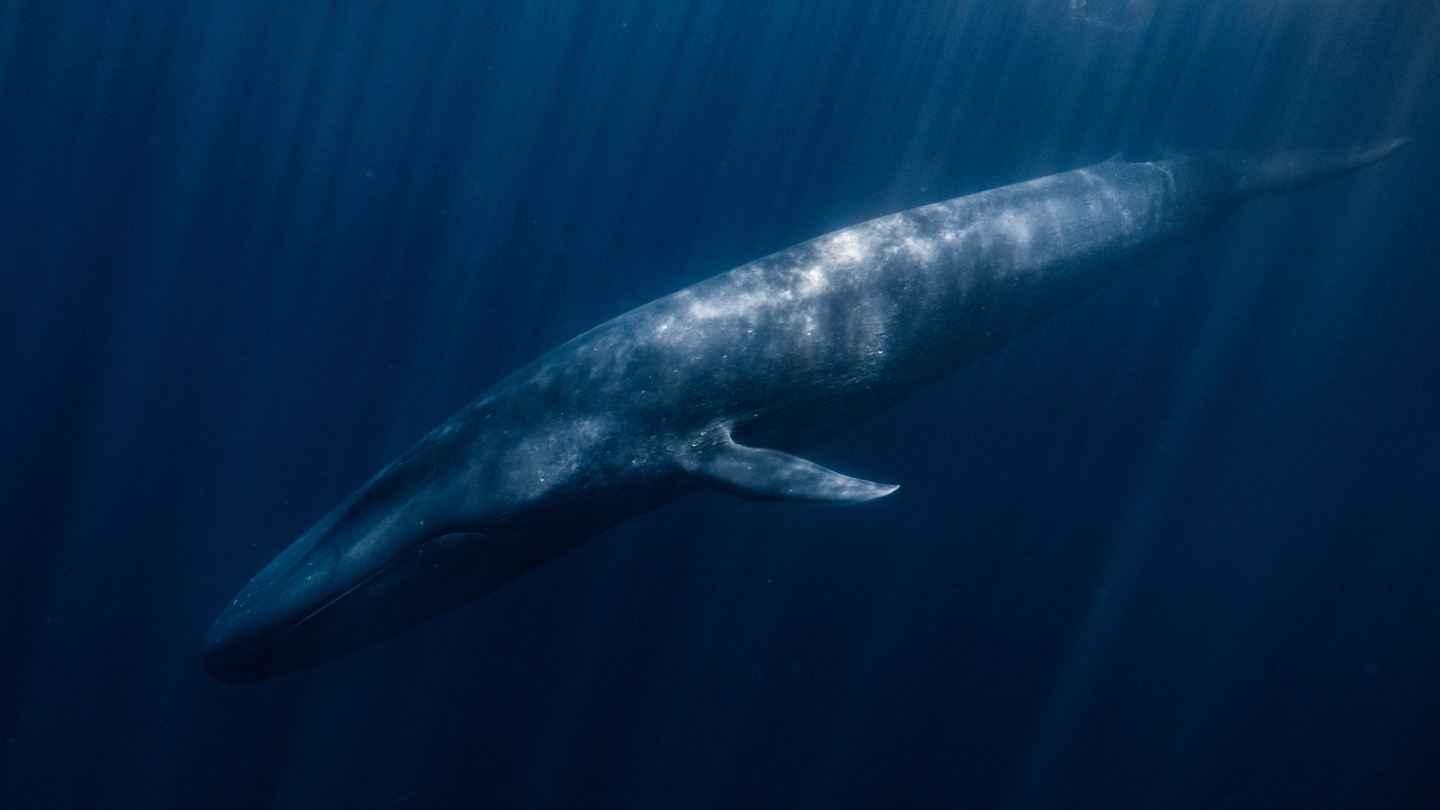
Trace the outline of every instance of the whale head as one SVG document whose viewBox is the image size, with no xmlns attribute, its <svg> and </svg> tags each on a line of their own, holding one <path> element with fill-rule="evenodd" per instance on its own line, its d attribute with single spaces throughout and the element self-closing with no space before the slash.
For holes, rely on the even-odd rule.
<svg viewBox="0 0 1440 810">
<path fill-rule="evenodd" d="M 598 496 L 600 472 L 583 461 L 603 457 L 592 445 L 603 439 L 602 428 L 582 420 L 518 425 L 471 408 L 436 430 L 329 513 L 253 577 L 222 612 L 205 637 L 202 662 L 212 677 L 229 682 L 257 680 L 297 670 L 382 640 L 411 625 L 477 597 L 572 547 L 606 523 L 606 512 L 589 507 L 608 500 Z M 505 430 L 487 427 L 504 420 Z"/>
</svg>

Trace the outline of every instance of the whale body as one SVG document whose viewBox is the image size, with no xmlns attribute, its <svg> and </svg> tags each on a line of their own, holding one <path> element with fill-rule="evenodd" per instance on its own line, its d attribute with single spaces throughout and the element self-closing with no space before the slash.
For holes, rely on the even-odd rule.
<svg viewBox="0 0 1440 810">
<path fill-rule="evenodd" d="M 796 456 L 1081 301 L 1132 267 L 1213 225 L 1248 197 L 1311 185 L 1375 162 L 1404 146 L 1399 139 L 1364 149 L 1286 152 L 1264 157 L 1220 151 L 1142 163 L 1120 159 L 895 213 L 811 239 L 641 306 L 590 330 L 513 373 L 420 440 L 265 566 L 223 611 L 205 639 L 204 666 L 216 679 L 244 682 L 296 670 L 385 638 L 410 625 L 487 593 L 609 527 L 705 485 L 757 500 L 853 503 L 885 496 L 896 487 L 844 475 Z"/>
</svg>

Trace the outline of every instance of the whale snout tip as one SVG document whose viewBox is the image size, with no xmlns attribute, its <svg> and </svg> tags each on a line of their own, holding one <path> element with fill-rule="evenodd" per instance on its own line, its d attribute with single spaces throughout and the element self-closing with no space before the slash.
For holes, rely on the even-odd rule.
<svg viewBox="0 0 1440 810">
<path fill-rule="evenodd" d="M 256 577 L 220 613 L 203 637 L 200 647 L 201 664 L 204 671 L 215 680 L 226 683 L 244 683 L 270 678 L 296 669 L 296 655 L 303 655 L 306 647 L 295 637 L 297 628 L 305 624 L 304 619 L 318 612 L 307 593 L 286 588 L 287 581 Z"/>
<path fill-rule="evenodd" d="M 234 683 L 254 680 L 253 676 L 246 677 L 250 669 L 248 651 L 236 636 L 219 631 L 213 627 L 206 635 L 201 648 L 201 666 L 211 678 L 224 683 Z"/>
<path fill-rule="evenodd" d="M 206 633 L 201 645 L 201 666 L 208 675 L 218 681 L 226 683 L 242 683 L 261 679 L 273 674 L 266 664 L 264 640 L 259 633 L 249 630 L 236 620 L 232 607 L 223 613 Z"/>
</svg>

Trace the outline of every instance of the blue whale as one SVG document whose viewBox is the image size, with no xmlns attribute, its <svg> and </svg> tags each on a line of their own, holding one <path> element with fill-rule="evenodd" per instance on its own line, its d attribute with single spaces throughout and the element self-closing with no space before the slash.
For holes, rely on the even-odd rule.
<svg viewBox="0 0 1440 810">
<path fill-rule="evenodd" d="M 1399 139 L 1362 149 L 1288 152 L 1265 156 L 1219 151 L 1143 163 L 1116 160 L 891 214 L 803 242 L 643 305 L 584 333 L 510 375 L 421 439 L 265 566 L 225 608 L 203 642 L 206 671 L 222 681 L 256 680 L 296 670 L 383 639 L 414 623 L 485 594 L 609 527 L 705 485 L 757 500 L 854 503 L 886 496 L 897 487 L 840 474 L 796 455 L 974 360 L 1078 302 L 1139 263 L 1208 228 L 1251 196 L 1312 185 L 1378 161 L 1405 145 Z"/>
</svg>

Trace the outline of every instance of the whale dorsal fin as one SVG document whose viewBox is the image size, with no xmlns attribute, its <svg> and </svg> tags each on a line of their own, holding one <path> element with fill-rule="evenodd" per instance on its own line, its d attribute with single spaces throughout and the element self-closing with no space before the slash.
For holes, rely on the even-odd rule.
<svg viewBox="0 0 1440 810">
<path fill-rule="evenodd" d="M 718 427 L 694 443 L 680 457 L 679 464 L 685 472 L 717 488 L 748 499 L 820 503 L 858 503 L 882 497 L 896 491 L 898 485 L 876 483 L 844 475 L 797 456 L 775 450 L 750 447 L 735 442 L 728 427 Z"/>
</svg>

